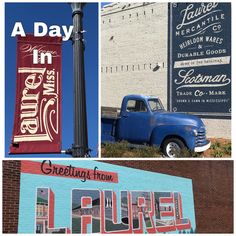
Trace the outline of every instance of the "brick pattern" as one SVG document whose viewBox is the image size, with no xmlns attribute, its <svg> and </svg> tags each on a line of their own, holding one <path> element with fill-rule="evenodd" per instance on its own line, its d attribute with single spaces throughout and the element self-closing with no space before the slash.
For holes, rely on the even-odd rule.
<svg viewBox="0 0 236 236">
<path fill-rule="evenodd" d="M 18 227 L 19 203 L 20 183 L 20 168 L 21 164 L 20 161 L 3 161 L 3 214 L 3 233 L 17 233 Z"/>
<path fill-rule="evenodd" d="M 118 3 L 104 9 L 101 14 L 101 93 L 101 100 L 102 106 L 113 107 L 120 107 L 121 102 L 123 97 L 128 94 L 136 94 L 155 95 L 160 97 L 165 107 L 167 106 L 166 96 L 167 92 L 167 27 L 168 5 L 165 3 Z M 158 64 L 159 70 L 154 70 Z"/>
<path fill-rule="evenodd" d="M 130 161 L 102 161 L 104 162 L 139 169 L 155 172 L 178 176 L 192 179 L 194 196 L 197 233 L 233 233 L 233 161 L 169 161 L 156 160 L 154 161 Z M 20 180 L 20 161 L 3 161 L 3 233 L 17 233 L 18 224 Z"/>
<path fill-rule="evenodd" d="M 158 96 L 167 110 L 167 99 L 168 93 L 167 82 L 167 70 L 168 64 L 167 60 L 168 48 L 168 3 L 122 3 L 114 3 L 104 8 L 101 12 L 101 105 L 104 107 L 120 107 L 124 96 L 130 94 L 141 94 Z M 207 135 L 211 138 L 224 138 L 231 139 L 231 119 L 203 119 L 207 129 Z M 154 70 L 158 64 L 159 70 Z"/>
<path fill-rule="evenodd" d="M 212 138 L 222 138 L 222 137 L 227 139 L 231 139 L 231 130 L 232 124 L 231 119 L 202 119 L 205 125 L 206 125 L 207 131 L 207 137 Z"/>
<path fill-rule="evenodd" d="M 104 161 L 112 164 L 145 170 L 188 178 L 191 178 L 193 182 L 193 187 L 195 207 L 195 212 L 197 229 L 197 233 L 233 233 L 233 161 L 124 161 Z"/>
</svg>

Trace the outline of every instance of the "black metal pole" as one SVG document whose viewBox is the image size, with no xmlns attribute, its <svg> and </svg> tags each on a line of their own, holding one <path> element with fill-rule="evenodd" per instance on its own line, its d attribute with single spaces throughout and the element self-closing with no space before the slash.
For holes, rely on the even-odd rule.
<svg viewBox="0 0 236 236">
<path fill-rule="evenodd" d="M 74 85 L 74 142 L 72 146 L 72 157 L 85 157 L 89 153 L 88 146 L 87 125 L 86 102 L 85 84 L 84 63 L 84 49 L 85 49 L 83 37 L 83 26 L 82 22 L 83 14 L 83 9 L 84 3 L 71 3 L 73 14 L 72 12 L 73 22 L 73 34 L 72 38 L 73 44 L 73 63 Z"/>
</svg>

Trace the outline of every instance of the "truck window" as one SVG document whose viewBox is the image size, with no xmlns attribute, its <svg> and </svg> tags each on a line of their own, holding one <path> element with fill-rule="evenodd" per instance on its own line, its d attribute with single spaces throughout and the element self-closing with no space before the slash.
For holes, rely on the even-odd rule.
<svg viewBox="0 0 236 236">
<path fill-rule="evenodd" d="M 153 113 L 154 112 L 160 110 L 164 110 L 164 108 L 160 100 L 158 99 L 149 99 L 148 102 L 150 107 Z"/>
<path fill-rule="evenodd" d="M 147 108 L 144 102 L 145 101 L 139 100 L 129 100 L 127 103 L 127 108 L 125 109 L 129 112 L 147 112 Z"/>
</svg>

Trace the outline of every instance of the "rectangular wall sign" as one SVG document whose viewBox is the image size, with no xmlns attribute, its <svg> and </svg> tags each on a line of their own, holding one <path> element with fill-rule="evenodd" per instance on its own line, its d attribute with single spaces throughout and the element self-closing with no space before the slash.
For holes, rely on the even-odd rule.
<svg viewBox="0 0 236 236">
<path fill-rule="evenodd" d="M 199 3 L 169 3 L 169 61 L 168 66 L 169 88 L 169 107 L 171 111 L 178 112 L 188 112 L 204 116 L 231 116 L 231 3 L 197 2 Z"/>
</svg>

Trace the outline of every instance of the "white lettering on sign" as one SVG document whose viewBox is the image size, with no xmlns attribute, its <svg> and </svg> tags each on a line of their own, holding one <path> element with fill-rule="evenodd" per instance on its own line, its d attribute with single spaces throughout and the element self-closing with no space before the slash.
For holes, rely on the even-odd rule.
<svg viewBox="0 0 236 236">
<path fill-rule="evenodd" d="M 44 49 L 48 46 L 44 45 L 37 45 L 31 46 L 33 45 L 26 43 L 28 44 L 24 44 L 20 47 L 20 51 L 24 53 L 25 53 L 25 54 L 23 58 L 30 56 L 34 55 L 33 54 L 33 51 L 36 50 L 39 52 L 37 53 L 45 53 L 43 54 L 49 53 L 53 56 L 51 57 L 60 57 L 60 55 L 58 55 L 57 51 L 55 51 Z"/>
<path fill-rule="evenodd" d="M 46 59 L 47 57 L 47 62 L 48 64 L 52 64 L 52 55 L 49 53 L 40 53 L 39 55 L 38 50 L 33 50 L 33 64 L 38 64 L 40 61 L 40 64 L 45 64 Z"/>
<path fill-rule="evenodd" d="M 180 23 L 176 25 L 176 30 L 175 35 L 178 36 L 182 36 L 188 38 L 190 38 L 196 36 L 202 36 L 205 32 L 210 30 L 214 33 L 219 33 L 223 30 L 222 25 L 222 21 L 225 20 L 225 15 L 221 9 L 217 9 L 218 5 L 218 3 L 202 3 L 197 5 L 199 6 L 195 8 L 195 4 L 187 4 L 187 7 L 185 8 L 180 12 L 182 16 L 182 19 L 180 19 Z M 187 39 L 186 43 L 187 45 L 192 42 L 189 42 Z M 186 45 L 180 45 L 182 47 Z"/>
<path fill-rule="evenodd" d="M 53 139 L 51 132 L 58 133 L 58 124 L 59 120 L 58 113 L 58 88 L 56 88 L 58 73 L 56 77 L 55 69 L 49 70 L 45 68 L 34 68 L 22 67 L 18 69 L 18 73 L 26 75 L 25 83 L 25 87 L 22 92 L 20 107 L 20 130 L 21 134 L 14 136 L 14 142 L 35 141 L 52 141 Z M 54 123 L 52 120 L 52 116 L 56 116 L 56 127 L 54 127 Z M 39 85 L 43 87 L 43 91 L 42 92 L 38 90 Z M 40 103 L 39 96 L 43 96 Z"/>
<path fill-rule="evenodd" d="M 231 79 L 226 76 L 228 75 L 224 74 L 210 75 L 205 75 L 198 73 L 200 74 L 195 75 L 195 70 L 193 69 L 187 70 L 183 69 L 179 71 L 178 75 L 180 79 L 175 79 L 174 81 L 176 85 L 178 85 L 179 86 L 175 89 L 177 90 L 185 87 L 222 87 L 228 85 L 230 82 L 231 84 Z"/>
<path fill-rule="evenodd" d="M 200 20 L 206 16 L 220 10 L 211 11 L 214 9 L 218 6 L 218 3 L 209 3 L 205 5 L 206 4 L 202 3 L 201 6 L 193 10 L 192 9 L 194 8 L 194 4 L 190 4 L 184 9 L 180 12 L 183 14 L 183 18 L 181 23 L 178 25 L 177 25 L 176 29 L 179 30 L 184 26 L 187 25 L 189 25 L 196 22 Z"/>
</svg>

